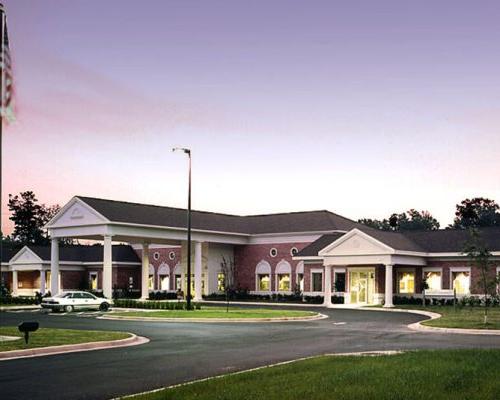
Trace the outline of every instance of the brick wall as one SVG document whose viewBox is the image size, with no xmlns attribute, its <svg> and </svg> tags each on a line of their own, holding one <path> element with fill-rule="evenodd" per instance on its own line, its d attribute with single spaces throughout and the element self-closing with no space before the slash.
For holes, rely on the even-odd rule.
<svg viewBox="0 0 500 400">
<path fill-rule="evenodd" d="M 85 281 L 85 275 L 89 272 L 83 271 L 61 271 L 61 285 L 63 290 L 76 290 L 80 289 Z"/>
<path fill-rule="evenodd" d="M 287 243 L 285 244 L 259 244 L 240 246 L 235 246 L 234 250 L 234 254 L 236 266 L 236 278 L 237 286 L 243 289 L 254 291 L 256 285 L 255 270 L 258 263 L 263 260 L 268 262 L 271 266 L 271 287 L 273 291 L 275 287 L 275 269 L 278 263 L 282 260 L 288 261 L 292 267 L 291 274 L 291 288 L 293 289 L 296 283 L 296 267 L 299 262 L 293 260 L 290 251 L 295 246 L 299 251 L 310 243 Z M 277 253 L 276 257 L 271 257 L 270 252 L 271 248 L 277 248 Z"/>
<path fill-rule="evenodd" d="M 177 264 L 181 262 L 181 247 L 173 247 L 169 248 L 149 248 L 149 262 L 154 268 L 154 286 L 155 290 L 159 290 L 160 286 L 160 283 L 158 279 L 158 270 L 161 264 L 166 264 L 169 266 L 170 274 L 170 290 L 173 290 L 174 287 L 173 270 Z M 137 249 L 136 252 L 142 260 L 142 249 Z M 169 255 L 172 251 L 175 256 L 171 261 Z M 156 261 L 155 259 L 155 253 L 158 253 L 159 257 Z M 141 280 L 140 273 L 139 273 L 139 288 Z M 141 270 L 139 267 L 139 271 Z"/>
</svg>

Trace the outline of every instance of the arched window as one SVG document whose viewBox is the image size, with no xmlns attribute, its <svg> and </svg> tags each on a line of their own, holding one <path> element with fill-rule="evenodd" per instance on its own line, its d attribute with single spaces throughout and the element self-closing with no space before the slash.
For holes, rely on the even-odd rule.
<svg viewBox="0 0 500 400">
<path fill-rule="evenodd" d="M 170 289 L 170 270 L 169 266 L 165 263 L 163 263 L 159 266 L 158 273 L 158 285 L 160 290 L 164 290 L 165 291 Z"/>
<path fill-rule="evenodd" d="M 148 289 L 151 290 L 155 290 L 155 284 L 154 279 L 155 271 L 153 265 L 150 264 L 149 266 L 149 270 Z"/>
<path fill-rule="evenodd" d="M 269 263 L 263 260 L 258 263 L 256 267 L 256 291 L 271 291 L 271 267 Z"/>
<path fill-rule="evenodd" d="M 276 278 L 275 280 L 276 284 L 276 291 L 291 291 L 291 266 L 289 262 L 285 260 L 282 260 L 277 264 L 275 272 Z"/>
<path fill-rule="evenodd" d="M 180 263 L 177 263 L 173 271 L 174 286 L 174 290 L 182 290 L 182 267 Z"/>
<path fill-rule="evenodd" d="M 296 281 L 300 291 L 303 292 L 304 290 L 304 262 L 302 261 L 296 265 Z"/>
</svg>

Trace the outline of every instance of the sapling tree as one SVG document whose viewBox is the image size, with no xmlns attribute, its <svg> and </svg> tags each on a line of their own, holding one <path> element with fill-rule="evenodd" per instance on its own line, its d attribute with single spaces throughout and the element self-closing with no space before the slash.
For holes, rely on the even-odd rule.
<svg viewBox="0 0 500 400">
<path fill-rule="evenodd" d="M 470 230 L 470 236 L 463 248 L 463 253 L 467 255 L 470 264 L 478 269 L 480 274 L 480 286 L 484 299 L 484 324 L 488 324 L 488 310 L 491 296 L 494 295 L 498 279 L 495 275 L 494 270 L 494 265 L 491 260 L 491 254 L 487 247 L 482 240 L 479 233 L 476 229 L 472 228 Z"/>
<path fill-rule="evenodd" d="M 235 261 L 232 259 L 228 260 L 222 255 L 221 267 L 221 271 L 223 275 L 223 281 L 224 289 L 226 300 L 226 312 L 230 311 L 229 310 L 229 305 L 230 293 L 234 292 L 235 286 Z"/>
</svg>

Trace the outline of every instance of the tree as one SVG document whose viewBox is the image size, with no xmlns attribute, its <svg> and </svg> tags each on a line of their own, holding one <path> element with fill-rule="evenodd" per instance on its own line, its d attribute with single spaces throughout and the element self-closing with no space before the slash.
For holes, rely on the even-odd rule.
<svg viewBox="0 0 500 400">
<path fill-rule="evenodd" d="M 31 191 L 26 191 L 14 196 L 9 193 L 8 207 L 12 214 L 10 218 L 14 223 L 14 230 L 11 236 L 11 240 L 22 245 L 30 244 L 45 245 L 49 243 L 48 233 L 43 228 L 60 209 L 59 205 L 47 206 L 44 204 L 39 204 L 35 194 Z"/>
<path fill-rule="evenodd" d="M 234 260 L 228 260 L 222 255 L 221 267 L 221 271 L 224 277 L 223 282 L 226 299 L 226 312 L 230 311 L 229 310 L 229 299 L 230 295 L 235 289 L 235 276 L 236 268 Z"/>
<path fill-rule="evenodd" d="M 495 294 L 496 286 L 498 283 L 498 277 L 495 276 L 495 272 L 494 265 L 491 261 L 491 254 L 486 246 L 481 239 L 479 232 L 475 228 L 470 228 L 470 236 L 464 246 L 463 251 L 467 256 L 471 265 L 477 267 L 480 272 L 480 284 L 484 298 L 484 324 L 488 324 L 488 309 L 490 297 Z"/>
<path fill-rule="evenodd" d="M 440 226 L 439 222 L 427 211 L 418 211 L 414 209 L 411 209 L 402 213 L 394 213 L 388 218 L 382 220 L 370 219 L 360 219 L 358 222 L 377 229 L 388 231 L 399 231 L 422 230 L 437 230 Z"/>
<path fill-rule="evenodd" d="M 454 222 L 449 228 L 461 229 L 465 229 L 481 227 L 500 226 L 500 218 L 499 205 L 493 200 L 481 197 L 478 197 L 470 199 L 464 199 L 461 203 L 456 205 L 456 209 Z"/>
</svg>

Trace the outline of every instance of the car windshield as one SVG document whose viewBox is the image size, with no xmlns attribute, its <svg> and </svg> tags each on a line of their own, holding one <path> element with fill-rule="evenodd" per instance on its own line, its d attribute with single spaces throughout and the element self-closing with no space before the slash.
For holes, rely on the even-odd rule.
<svg viewBox="0 0 500 400">
<path fill-rule="evenodd" d="M 71 297 L 71 293 L 62 293 L 58 294 L 52 297 L 57 298 L 67 298 Z"/>
</svg>

